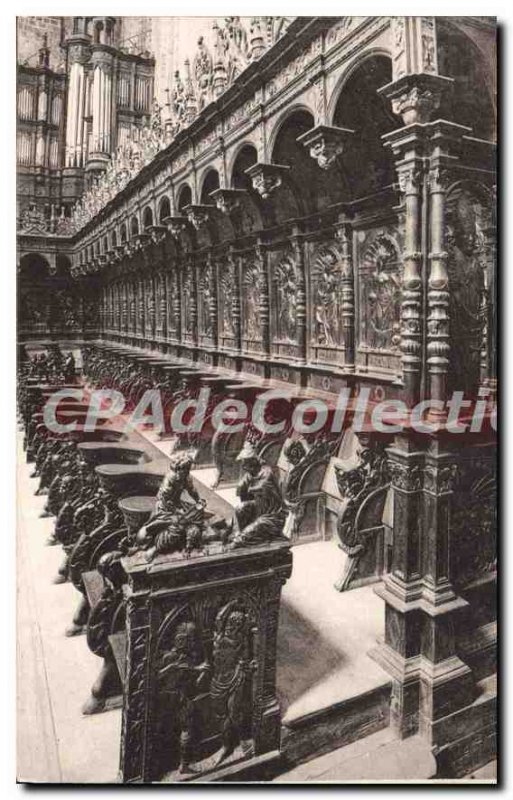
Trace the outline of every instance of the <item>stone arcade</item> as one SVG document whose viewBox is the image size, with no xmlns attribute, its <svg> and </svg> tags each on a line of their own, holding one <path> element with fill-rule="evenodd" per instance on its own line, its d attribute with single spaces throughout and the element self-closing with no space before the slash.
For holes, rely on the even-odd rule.
<svg viewBox="0 0 513 800">
<path fill-rule="evenodd" d="M 18 104 L 19 228 L 18 232 L 19 408 L 26 456 L 55 524 L 49 543 L 61 545 L 64 559 L 56 579 L 77 589 L 78 606 L 69 610 L 68 636 L 84 635 L 99 664 L 99 677 L 84 693 L 84 714 L 121 711 L 120 780 L 126 782 L 220 780 L 281 780 L 323 753 L 340 752 L 341 766 L 330 778 L 344 781 L 344 748 L 386 729 L 395 748 L 417 745 L 433 766 L 416 776 L 461 778 L 495 758 L 496 504 L 494 405 L 496 399 L 495 172 L 495 24 L 489 17 L 261 17 L 216 19 L 182 65 L 174 63 L 169 91 L 154 101 L 160 56 L 122 46 L 124 18 L 78 18 L 62 21 L 65 70 L 53 68 L 47 37 L 40 46 L 37 65 L 19 65 Z M 365 690 L 339 662 L 356 657 L 349 652 L 332 661 L 337 688 L 316 692 L 314 640 L 337 602 L 341 611 L 335 650 L 345 652 L 344 625 L 371 603 L 384 610 L 384 623 L 357 663 L 373 679 Z M 400 401 L 407 413 L 423 401 L 432 401 L 424 428 L 405 413 L 402 426 L 371 424 L 372 410 L 383 401 Z M 165 428 L 127 430 L 126 419 L 152 388 L 162 400 Z M 120 391 L 126 406 L 89 429 L 89 400 L 98 388 Z M 219 426 L 219 409 L 255 408 L 271 390 L 265 433 L 250 419 Z M 181 403 L 199 404 L 209 391 L 201 430 L 178 431 L 170 422 Z M 448 426 L 444 403 L 462 391 L 475 420 L 463 434 Z M 57 405 L 56 418 L 69 432 L 52 433 L 43 408 L 54 390 L 72 391 Z M 289 611 L 305 591 L 323 599 L 307 624 Z M 285 703 L 282 678 L 292 670 L 306 704 Z M 363 396 L 369 410 L 359 429 L 353 426 Z M 348 406 L 341 425 L 334 425 L 344 391 Z M 318 400 L 327 411 L 316 427 Z M 287 647 L 298 660 L 287 665 Z"/>
</svg>

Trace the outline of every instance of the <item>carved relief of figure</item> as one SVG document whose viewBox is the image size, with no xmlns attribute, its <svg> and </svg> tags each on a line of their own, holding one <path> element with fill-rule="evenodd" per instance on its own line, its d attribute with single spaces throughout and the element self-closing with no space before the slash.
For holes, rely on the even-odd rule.
<svg viewBox="0 0 513 800">
<path fill-rule="evenodd" d="M 322 248 L 315 259 L 314 282 L 314 311 L 315 337 L 318 343 L 331 346 L 342 343 L 341 323 L 342 319 L 341 304 L 341 279 L 336 252 L 330 248 Z"/>
<path fill-rule="evenodd" d="M 238 547 L 263 544 L 282 537 L 286 514 L 281 489 L 272 469 L 259 456 L 253 444 L 247 441 L 237 458 L 241 463 L 243 473 L 236 490 L 241 502 L 235 509 L 232 527 L 231 546 Z"/>
<path fill-rule="evenodd" d="M 399 265 L 400 267 L 399 248 L 391 236 L 379 235 L 369 246 L 364 254 L 360 271 L 360 306 L 361 312 L 360 333 L 361 343 L 373 349 L 384 350 L 397 349 L 400 343 L 400 300 L 401 294 Z"/>
<path fill-rule="evenodd" d="M 296 337 L 296 308 L 298 277 L 298 272 L 295 264 L 289 257 L 281 261 L 276 270 L 274 279 L 276 290 L 276 307 L 277 311 L 276 324 L 277 329 L 276 332 L 277 336 L 280 340 L 291 341 L 295 341 Z"/>
<path fill-rule="evenodd" d="M 261 338 L 261 330 L 259 310 L 262 288 L 262 277 L 259 267 L 255 264 L 246 268 L 243 279 L 243 317 L 244 336 L 248 339 L 253 341 Z"/>
<path fill-rule="evenodd" d="M 212 336 L 212 319 L 211 308 L 213 291 L 212 290 L 212 278 L 209 272 L 203 279 L 201 283 L 200 300 L 200 330 L 203 335 L 208 336 Z"/>
<path fill-rule="evenodd" d="M 235 277 L 233 265 L 227 265 L 227 270 L 225 274 L 221 276 L 220 284 L 220 288 L 221 324 L 221 329 L 224 336 L 234 336 L 234 328 L 232 312 L 235 292 Z"/>
<path fill-rule="evenodd" d="M 195 299 L 193 296 L 194 288 L 194 284 L 192 272 L 192 268 L 188 267 L 184 277 L 183 287 L 184 325 L 184 332 L 189 334 L 193 332 L 193 323 L 195 314 L 193 314 Z"/>
<path fill-rule="evenodd" d="M 250 676 L 253 664 L 251 658 L 251 634 L 247 611 L 235 601 L 221 608 L 216 617 L 213 644 L 213 668 L 210 689 L 210 698 L 213 712 L 221 729 L 222 739 L 222 748 L 217 759 L 218 764 L 230 756 L 240 743 L 244 755 L 251 755 L 253 749 L 251 725 L 251 715 L 252 705 Z"/>
<path fill-rule="evenodd" d="M 180 734 L 180 753 L 179 772 L 183 774 L 194 772 L 191 763 L 194 759 L 195 703 L 209 670 L 208 664 L 203 660 L 201 644 L 197 631 L 196 626 L 193 622 L 183 622 L 178 625 L 175 634 L 172 649 L 163 654 L 160 662 L 159 677 L 163 692 L 171 696 L 174 711 L 177 716 Z"/>
<path fill-rule="evenodd" d="M 479 378 L 480 355 L 485 319 L 483 299 L 485 295 L 486 249 L 483 228 L 485 224 L 486 210 L 482 201 L 468 190 L 457 190 L 448 198 L 447 231 L 448 267 L 449 276 L 451 349 L 449 373 L 454 381 L 454 388 L 459 391 L 476 391 Z"/>
</svg>

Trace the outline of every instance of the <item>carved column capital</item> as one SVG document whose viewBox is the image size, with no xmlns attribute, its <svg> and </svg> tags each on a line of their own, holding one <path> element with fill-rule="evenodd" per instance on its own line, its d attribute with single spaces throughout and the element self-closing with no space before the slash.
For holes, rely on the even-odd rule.
<svg viewBox="0 0 513 800">
<path fill-rule="evenodd" d="M 416 123 L 426 124 L 439 107 L 444 92 L 451 88 L 454 82 L 452 78 L 426 73 L 417 73 L 415 74 L 407 74 L 379 89 L 378 93 L 387 98 L 391 103 L 394 114 L 402 117 L 404 125 L 410 125 Z"/>
</svg>

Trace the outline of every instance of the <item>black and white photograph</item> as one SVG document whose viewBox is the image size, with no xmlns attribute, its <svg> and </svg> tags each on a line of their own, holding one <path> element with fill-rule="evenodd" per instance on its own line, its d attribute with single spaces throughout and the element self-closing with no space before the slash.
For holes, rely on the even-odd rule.
<svg viewBox="0 0 513 800">
<path fill-rule="evenodd" d="M 18 784 L 257 784 L 270 785 L 370 784 L 491 785 L 498 784 L 497 662 L 498 304 L 497 236 L 498 24 L 495 16 L 136 16 L 129 5 L 122 16 L 16 16 L 16 90 L 3 112 L 16 121 L 16 418 L 8 422 L 6 441 L 16 440 L 16 530 L 3 530 L 16 545 L 16 776 Z"/>
</svg>

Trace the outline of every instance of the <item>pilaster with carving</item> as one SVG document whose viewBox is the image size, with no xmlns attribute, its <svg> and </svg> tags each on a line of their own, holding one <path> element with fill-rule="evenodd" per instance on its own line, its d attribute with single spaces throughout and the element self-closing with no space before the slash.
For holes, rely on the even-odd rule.
<svg viewBox="0 0 513 800">
<path fill-rule="evenodd" d="M 354 272 L 352 246 L 352 227 L 347 223 L 342 223 L 338 228 L 336 235 L 341 247 L 342 318 L 342 328 L 344 343 L 344 369 L 349 372 L 354 372 L 355 366 L 355 305 L 354 282 Z"/>
<path fill-rule="evenodd" d="M 236 256 L 232 249 L 227 257 L 230 264 L 230 274 L 233 275 L 234 283 L 234 290 L 232 296 L 232 319 L 235 343 L 237 351 L 241 353 L 242 347 L 242 330 L 241 307 L 241 269 L 240 258 Z"/>
<path fill-rule="evenodd" d="M 296 299 L 296 333 L 299 356 L 302 362 L 306 362 L 307 356 L 307 318 L 306 295 L 306 278 L 305 269 L 304 246 L 299 229 L 295 226 L 291 237 L 291 241 L 293 256 L 295 263 L 297 276 Z"/>
<path fill-rule="evenodd" d="M 270 326 L 270 295 L 268 265 L 268 257 L 265 247 L 261 241 L 258 241 L 256 247 L 256 256 L 259 264 L 261 277 L 260 284 L 260 291 L 259 312 L 262 340 L 262 351 L 266 354 L 270 354 L 271 343 Z"/>
<path fill-rule="evenodd" d="M 420 652 L 420 622 L 421 618 L 418 602 L 422 592 L 421 573 L 422 535 L 422 521 L 423 453 L 408 436 L 398 435 L 392 447 L 388 448 L 388 472 L 391 482 L 393 502 L 393 520 L 394 524 L 392 550 L 391 569 L 384 579 L 383 586 L 375 590 L 385 601 L 385 639 L 383 644 L 370 653 L 392 677 L 391 725 L 403 739 L 419 731 L 420 678 L 417 663 Z"/>
<path fill-rule="evenodd" d="M 447 268 L 447 253 L 445 243 L 446 231 L 445 208 L 445 196 L 450 183 L 450 176 L 448 170 L 439 164 L 430 168 L 429 177 L 430 205 L 431 216 L 430 221 L 430 251 L 429 255 L 430 267 L 428 282 L 427 354 L 427 360 L 429 395 L 433 400 L 445 402 L 447 393 L 447 378 L 450 346 L 449 337 L 449 280 Z M 430 415 L 443 413 L 432 408 Z"/>
</svg>

